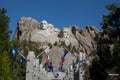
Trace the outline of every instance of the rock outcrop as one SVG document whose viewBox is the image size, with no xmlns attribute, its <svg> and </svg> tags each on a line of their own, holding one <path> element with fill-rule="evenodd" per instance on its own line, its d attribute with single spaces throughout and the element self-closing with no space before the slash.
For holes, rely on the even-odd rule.
<svg viewBox="0 0 120 80">
<path fill-rule="evenodd" d="M 74 45 L 77 50 L 83 49 L 81 48 L 84 47 L 87 51 L 89 54 L 96 46 L 95 47 L 94 37 L 95 37 L 98 32 L 99 34 L 99 30 L 98 30 L 93 26 L 87 26 L 86 28 L 82 29 L 78 28 L 80 27 L 74 26 L 70 26 L 66 28 L 61 29 L 63 30 L 59 30 L 59 29 L 54 27 L 54 25 L 50 24 L 46 21 L 44 20 L 40 22 L 40 23 L 30 17 L 22 17 L 18 22 L 18 29 L 15 34 L 15 37 L 13 38 L 17 38 L 19 35 L 19 40 L 25 40 L 33 42 L 39 42 L 44 44 L 45 42 L 45 45 L 49 43 L 54 44 L 56 42 L 60 43 L 58 42 L 62 41 L 65 42 L 66 46 L 67 45 L 71 44 L 73 47 Z M 20 35 L 17 33 L 21 32 L 21 34 Z"/>
<path fill-rule="evenodd" d="M 46 21 L 44 20 L 40 22 L 40 23 L 30 17 L 23 17 L 18 21 L 17 28 L 14 38 L 20 41 L 24 40 L 38 44 L 36 43 L 43 44 L 39 46 L 39 48 L 44 48 L 48 47 L 49 44 L 54 45 L 50 50 L 49 54 L 50 60 L 53 64 L 55 71 L 58 71 L 59 65 L 61 58 L 64 54 L 64 49 L 63 44 L 61 45 L 59 45 L 63 42 L 68 48 L 68 46 L 72 48 L 76 49 L 76 52 L 72 52 L 72 50 L 71 49 L 65 58 L 65 61 L 63 67 L 64 70 L 66 71 L 76 59 L 79 55 L 79 52 L 84 49 L 85 49 L 87 54 L 91 53 L 91 51 L 95 50 L 96 46 L 94 39 L 95 37 L 100 31 L 93 26 L 87 26 L 83 29 L 78 28 L 80 27 L 74 26 L 70 26 L 61 30 L 58 30 L 60 29 L 54 27 L 54 25 L 50 24 Z M 42 71 L 43 68 L 41 66 L 41 72 L 38 73 L 41 74 L 42 77 L 40 78 L 43 78 L 43 80 L 46 80 L 47 78 L 44 79 L 44 78 L 44 74 L 48 74 L 49 73 L 40 73 L 43 72 L 47 72 L 44 70 Z M 46 59 L 44 54 L 41 60 L 41 64 L 45 65 Z M 30 73 L 26 73 L 26 74 L 29 80 L 30 79 L 31 73 L 36 72 L 38 71 L 31 71 Z M 38 76 L 34 78 L 36 79 L 40 76 L 36 73 L 34 74 Z M 55 47 L 55 42 L 58 45 L 56 46 Z M 36 56 L 38 55 L 34 55 L 34 57 Z M 64 73 L 60 73 L 61 75 Z M 31 64 L 34 63 L 33 61 Z M 31 68 L 30 66 L 28 69 Z M 33 68 L 33 64 L 32 67 L 32 69 Z M 40 66 L 41 65 L 37 66 L 40 67 Z M 46 76 L 49 77 L 51 77 L 50 76 Z M 26 65 L 29 66 L 28 64 Z M 50 75 L 51 75 L 51 73 L 49 74 Z M 36 69 L 38 69 L 37 67 Z M 63 77 L 62 75 L 61 77 Z"/>
<path fill-rule="evenodd" d="M 27 62 L 26 73 L 26 80 L 50 80 L 54 79 L 54 76 L 51 71 L 47 72 L 49 71 L 46 71 L 43 65 L 44 64 L 40 64 L 39 61 L 40 60 L 35 57 L 35 53 L 32 51 L 30 51 L 27 58 Z M 60 76 L 56 79 L 63 79 L 63 78 L 65 75 L 65 73 L 61 72 L 57 72 L 59 75 Z"/>
</svg>

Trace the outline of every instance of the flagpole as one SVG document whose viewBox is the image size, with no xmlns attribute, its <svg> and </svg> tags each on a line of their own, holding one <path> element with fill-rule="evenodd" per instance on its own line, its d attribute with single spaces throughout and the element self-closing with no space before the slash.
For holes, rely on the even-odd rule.
<svg viewBox="0 0 120 80">
<path fill-rule="evenodd" d="M 69 52 L 67 53 L 71 52 L 65 47 L 62 47 L 64 48 Z"/>
<path fill-rule="evenodd" d="M 18 53 L 25 59 L 27 58 L 18 50 Z"/>
<path fill-rule="evenodd" d="M 38 55 L 36 58 L 37 58 L 43 54 L 45 52 L 43 51 L 39 54 Z"/>
<path fill-rule="evenodd" d="M 44 51 L 43 51 L 39 54 L 38 54 L 36 58 L 37 58 L 43 54 L 44 52 L 46 48 L 47 50 L 47 46 L 44 50 Z"/>
</svg>

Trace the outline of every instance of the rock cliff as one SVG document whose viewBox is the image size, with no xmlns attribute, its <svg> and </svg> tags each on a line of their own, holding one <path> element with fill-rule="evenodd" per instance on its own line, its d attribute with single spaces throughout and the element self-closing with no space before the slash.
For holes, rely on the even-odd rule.
<svg viewBox="0 0 120 80">
<path fill-rule="evenodd" d="M 65 57 L 65 61 L 62 69 L 66 71 L 76 59 L 79 55 L 80 54 L 79 52 L 84 49 L 86 50 L 87 54 L 90 54 L 92 50 L 95 50 L 96 46 L 94 39 L 96 35 L 100 32 L 98 29 L 93 26 L 87 26 L 83 29 L 81 29 L 77 26 L 69 26 L 60 30 L 59 29 L 54 27 L 54 25 L 50 24 L 46 21 L 44 20 L 40 22 L 39 22 L 34 19 L 30 17 L 23 17 L 18 21 L 17 28 L 17 29 L 13 39 L 17 39 L 17 40 L 21 41 L 25 40 L 31 43 L 34 43 L 39 45 L 39 49 L 42 48 L 44 49 L 45 48 L 49 45 L 49 46 L 52 45 L 52 48 L 50 48 L 49 57 L 50 60 L 53 64 L 54 69 L 58 72 L 59 65 L 61 58 L 64 54 L 64 47 L 65 47 L 69 50 L 69 54 Z M 46 59 L 45 55 L 41 55 L 43 56 L 41 60 L 42 65 L 45 65 Z M 42 74 L 44 73 L 40 73 L 40 77 Z M 35 72 L 37 73 L 37 71 L 32 71 Z M 47 79 L 42 79 L 45 80 Z M 39 54 L 38 52 L 37 54 Z M 35 56 L 37 56 L 36 54 Z M 28 75 L 27 77 L 29 77 Z"/>
<path fill-rule="evenodd" d="M 87 53 L 90 53 L 93 49 L 94 51 L 95 46 L 94 37 L 95 37 L 98 32 L 99 34 L 99 30 L 93 26 L 87 26 L 83 29 L 78 28 L 80 27 L 74 26 L 70 26 L 66 28 L 61 29 L 63 30 L 59 30 L 59 29 L 54 27 L 54 25 L 50 24 L 46 21 L 44 20 L 40 22 L 38 22 L 34 19 L 30 17 L 22 17 L 18 22 L 17 28 L 14 39 L 15 38 L 20 37 L 17 39 L 21 40 L 25 40 L 33 42 L 39 42 L 43 44 L 44 45 L 48 44 L 49 43 L 54 44 L 56 42 L 60 43 L 58 42 L 62 41 L 65 42 L 66 46 L 67 45 L 71 44 L 71 46 L 76 46 L 74 47 L 78 50 L 82 49 L 83 46 L 87 51 Z"/>
</svg>

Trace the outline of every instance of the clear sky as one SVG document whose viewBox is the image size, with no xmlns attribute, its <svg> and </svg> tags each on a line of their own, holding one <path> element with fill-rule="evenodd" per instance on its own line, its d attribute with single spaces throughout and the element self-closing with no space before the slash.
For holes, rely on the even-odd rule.
<svg viewBox="0 0 120 80">
<path fill-rule="evenodd" d="M 11 39 L 13 36 L 17 26 L 17 23 L 22 16 L 27 17 L 31 17 L 35 19 L 39 22 L 43 21 L 41 20 L 46 20 L 47 22 L 52 24 L 56 27 L 61 29 L 63 27 L 67 27 L 71 25 L 75 25 L 81 27 L 79 28 L 83 28 L 88 25 L 92 25 L 98 27 L 96 28 L 101 29 L 99 24 L 102 20 L 102 15 L 108 13 L 108 11 L 105 7 L 105 5 L 112 3 L 116 3 L 120 2 L 120 0 L 0 0 L 0 8 L 6 8 L 7 10 L 7 14 L 10 18 L 11 20 L 9 26 L 9 28 L 13 31 L 11 35 Z"/>
</svg>

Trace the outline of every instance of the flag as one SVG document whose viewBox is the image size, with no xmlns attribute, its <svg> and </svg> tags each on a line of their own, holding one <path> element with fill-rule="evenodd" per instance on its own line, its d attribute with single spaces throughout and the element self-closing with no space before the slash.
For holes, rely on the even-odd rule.
<svg viewBox="0 0 120 80">
<path fill-rule="evenodd" d="M 59 71 L 62 71 L 62 65 L 59 66 Z"/>
<path fill-rule="evenodd" d="M 19 62 L 20 66 L 22 66 L 24 61 L 25 61 L 25 59 L 22 55 L 20 58 L 20 64 Z"/>
<path fill-rule="evenodd" d="M 90 65 L 91 65 L 92 59 L 92 57 L 88 57 L 87 60 L 87 64 Z"/>
<path fill-rule="evenodd" d="M 62 56 L 61 59 L 61 64 L 63 64 L 65 60 L 64 56 Z"/>
<path fill-rule="evenodd" d="M 48 64 L 48 68 L 52 70 L 53 70 L 52 62 L 49 62 Z"/>
<path fill-rule="evenodd" d="M 62 67 L 65 61 L 65 57 L 69 52 L 65 47 L 64 50 L 64 54 L 65 55 L 61 56 L 60 66 L 59 67 L 59 71 L 62 71 Z"/>
<path fill-rule="evenodd" d="M 86 54 L 87 54 L 87 53 L 85 49 L 86 48 L 82 48 L 82 52 Z"/>
<path fill-rule="evenodd" d="M 48 64 L 50 61 L 49 55 L 47 55 L 46 60 Z"/>
<path fill-rule="evenodd" d="M 64 49 L 64 58 L 68 53 L 69 51 L 65 48 Z"/>
<path fill-rule="evenodd" d="M 64 61 L 65 61 L 64 56 L 61 56 L 60 66 L 63 65 Z"/>
<path fill-rule="evenodd" d="M 77 56 L 76 60 L 76 64 L 78 64 L 79 60 Z"/>
<path fill-rule="evenodd" d="M 58 65 L 63 66 L 63 64 L 65 60 L 60 61 L 60 64 Z"/>
<path fill-rule="evenodd" d="M 16 55 L 18 51 L 17 50 L 14 46 L 12 49 L 12 57 L 13 59 Z"/>
<path fill-rule="evenodd" d="M 101 52 L 99 48 L 98 50 L 97 48 L 96 55 L 100 57 L 101 56 Z"/>
<path fill-rule="evenodd" d="M 63 55 L 62 57 L 61 55 L 61 60 L 59 66 L 60 64 L 59 69 L 59 71 L 62 71 L 62 67 L 65 60 Z"/>
<path fill-rule="evenodd" d="M 44 52 L 45 57 L 47 58 L 49 56 Z"/>
<path fill-rule="evenodd" d="M 28 56 L 29 52 L 29 48 L 27 48 L 26 53 L 26 58 Z"/>
<path fill-rule="evenodd" d="M 62 61 L 62 65 L 63 64 L 65 60 L 66 59 L 62 59 L 61 63 Z"/>
<path fill-rule="evenodd" d="M 46 62 L 49 63 L 50 61 L 49 55 L 44 52 L 44 54 L 46 58 Z"/>
<path fill-rule="evenodd" d="M 49 51 L 49 47 L 48 47 L 44 50 L 44 54 L 46 57 L 46 62 L 49 63 L 50 61 L 49 54 L 48 56 Z"/>
<path fill-rule="evenodd" d="M 59 74 L 54 71 L 54 70 L 53 68 L 52 72 L 55 78 L 58 78 Z"/>
<path fill-rule="evenodd" d="M 49 64 L 48 62 L 48 68 L 51 69 L 52 72 L 54 77 L 57 78 L 59 76 L 58 72 L 57 74 L 53 68 L 52 63 L 51 61 Z"/>
<path fill-rule="evenodd" d="M 49 47 L 47 47 L 44 52 L 47 54 L 49 53 Z"/>
</svg>

